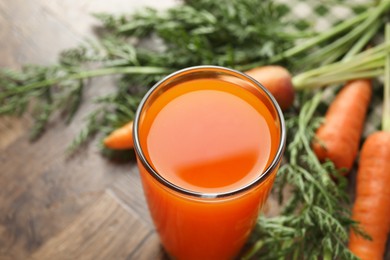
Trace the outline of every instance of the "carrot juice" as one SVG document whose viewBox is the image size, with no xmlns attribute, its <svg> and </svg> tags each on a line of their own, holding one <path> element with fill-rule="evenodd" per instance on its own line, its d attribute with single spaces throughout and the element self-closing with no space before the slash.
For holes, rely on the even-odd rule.
<svg viewBox="0 0 390 260">
<path fill-rule="evenodd" d="M 256 222 L 258 214 L 271 189 L 284 145 L 284 131 L 281 113 L 274 101 L 258 83 L 240 73 L 220 67 L 194 67 L 174 74 L 156 85 L 146 96 L 140 106 L 135 121 L 134 135 L 139 167 L 144 190 L 152 218 L 163 245 L 172 259 L 232 259 L 237 255 L 247 239 Z"/>
</svg>

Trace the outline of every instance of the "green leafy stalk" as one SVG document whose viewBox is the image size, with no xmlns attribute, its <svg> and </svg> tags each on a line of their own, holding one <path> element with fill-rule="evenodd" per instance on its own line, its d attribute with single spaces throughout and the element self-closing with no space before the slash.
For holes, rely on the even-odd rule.
<svg viewBox="0 0 390 260">
<path fill-rule="evenodd" d="M 313 60 L 321 63 L 324 59 L 328 62 L 332 62 L 336 60 L 349 50 L 352 45 L 363 36 L 369 34 L 368 31 L 379 28 L 378 24 L 382 24 L 379 21 L 379 17 L 390 8 L 390 0 L 382 0 L 377 7 L 367 11 L 369 14 L 366 19 L 356 26 L 349 32 L 326 46 L 316 51 L 308 57 L 303 59 L 301 63 L 305 63 L 309 60 L 313 62 Z M 332 55 L 336 53 L 339 55 Z M 331 57 L 331 59 L 328 58 Z"/>
<path fill-rule="evenodd" d="M 126 16 L 115 18 L 105 18 L 106 24 L 110 25 L 117 34 L 124 36 L 132 36 L 143 37 L 155 34 L 161 39 L 169 50 L 170 54 L 175 54 L 176 63 L 174 67 L 181 67 L 188 66 L 188 63 L 195 64 L 211 64 L 234 67 L 238 64 L 245 64 L 252 61 L 264 61 L 291 46 L 296 36 L 292 34 L 288 34 L 285 29 L 286 24 L 283 20 L 283 14 L 277 4 L 269 0 L 259 2 L 255 0 L 232 0 L 228 2 L 219 0 L 215 1 L 204 0 L 186 1 L 184 5 L 176 8 L 171 8 L 164 12 L 158 12 L 153 9 L 146 9 L 130 17 Z"/>
<path fill-rule="evenodd" d="M 350 19 L 344 21 L 327 31 L 319 34 L 303 42 L 272 57 L 267 63 L 276 63 L 289 58 L 296 56 L 305 52 L 310 49 L 330 40 L 339 34 L 351 29 L 365 19 L 370 15 L 371 10 L 362 13 Z M 264 62 L 256 62 L 248 64 L 236 66 L 236 69 L 244 71 L 255 67 L 264 65 Z"/>
<path fill-rule="evenodd" d="M 100 129 L 99 125 L 103 124 L 103 126 L 106 122 L 105 113 L 106 111 L 103 109 L 98 109 L 89 114 L 86 121 L 87 121 L 86 127 L 84 127 L 77 137 L 73 139 L 73 142 L 67 147 L 67 151 L 66 151 L 68 155 L 72 155 L 75 151 L 83 145 L 85 145 L 88 141 L 90 136 L 96 134 Z"/>
<path fill-rule="evenodd" d="M 70 94 L 66 100 L 66 101 L 69 105 L 69 109 L 68 106 L 66 107 L 69 112 L 68 111 L 68 115 L 66 119 L 66 123 L 69 124 L 72 120 L 75 114 L 79 108 L 82 102 L 82 98 L 83 94 L 84 84 L 83 80 L 79 80 L 76 87 Z"/>
<path fill-rule="evenodd" d="M 82 71 L 65 75 L 59 77 L 47 79 L 29 84 L 13 88 L 7 89 L 2 93 L 0 93 L 0 99 L 3 99 L 9 96 L 22 93 L 41 88 L 47 88 L 53 85 L 61 82 L 67 80 L 77 80 L 108 75 L 119 74 L 166 74 L 172 72 L 171 69 L 155 67 L 122 67 L 104 68 L 93 70 Z"/>
<path fill-rule="evenodd" d="M 318 93 L 313 97 L 308 99 L 303 105 L 298 117 L 289 115 L 286 122 L 289 127 L 288 146 L 286 153 L 288 163 L 281 167 L 275 185 L 275 190 L 281 192 L 287 184 L 294 188 L 281 216 L 269 218 L 260 217 L 258 228 L 254 236 L 259 239 L 254 243 L 254 247 L 245 255 L 244 260 L 256 255 L 260 258 L 269 259 L 358 259 L 347 249 L 346 244 L 350 228 L 357 229 L 357 224 L 350 218 L 349 201 L 345 189 L 346 181 L 330 162 L 320 163 L 310 147 L 311 140 L 315 130 L 322 120 L 315 115 L 323 93 Z"/>
<path fill-rule="evenodd" d="M 293 77 L 293 82 L 294 88 L 298 90 L 322 87 L 330 84 L 342 82 L 358 78 L 369 78 L 383 75 L 383 71 L 385 63 L 386 53 L 390 50 L 390 46 L 388 43 L 384 43 L 373 48 L 367 50 L 348 59 L 322 66 L 322 67 L 307 71 Z"/>
<path fill-rule="evenodd" d="M 285 58 L 291 57 L 301 53 L 305 51 L 309 48 L 314 47 L 322 43 L 347 30 L 354 27 L 365 19 L 370 16 L 370 10 L 363 13 L 354 17 L 354 18 L 347 20 L 337 25 L 328 31 L 320 34 L 315 37 L 284 52 L 274 57 L 270 62 L 276 62 L 281 60 Z"/>
<path fill-rule="evenodd" d="M 345 61 L 349 59 L 363 50 L 363 48 L 367 46 L 368 42 L 372 39 L 377 32 L 381 26 L 381 23 L 378 21 L 376 21 L 373 25 L 369 27 L 367 32 L 361 37 L 360 38 L 350 50 L 343 56 L 343 60 Z"/>
<path fill-rule="evenodd" d="M 34 140 L 38 139 L 43 132 L 47 123 L 49 120 L 50 116 L 54 109 L 54 106 L 50 104 L 45 104 L 45 103 L 39 106 L 38 106 L 35 113 L 38 115 L 34 116 L 35 120 L 35 121 L 30 133 L 30 140 L 34 141 Z"/>
<path fill-rule="evenodd" d="M 315 78 L 307 79 L 306 79 L 304 83 L 300 82 L 297 81 L 296 85 L 296 89 L 298 90 L 307 89 L 312 89 L 316 88 L 323 87 L 334 84 L 341 83 L 351 80 L 361 78 L 373 78 L 384 75 L 384 70 L 382 69 L 374 69 L 376 70 L 363 71 L 349 72 L 348 74 L 340 75 L 324 75 L 318 78 L 314 79 Z"/>
<path fill-rule="evenodd" d="M 390 50 L 387 51 L 385 68 L 384 85 L 384 91 L 383 110 L 382 125 L 382 129 L 385 131 L 390 131 Z M 390 23 L 387 23 L 385 27 L 385 35 L 386 43 L 390 44 Z"/>
<path fill-rule="evenodd" d="M 338 70 L 342 70 L 345 72 L 355 68 L 359 68 L 361 66 L 365 66 L 373 61 L 380 60 L 382 61 L 381 65 L 383 65 L 383 61 L 385 56 L 386 51 L 390 46 L 385 44 L 381 44 L 358 54 L 354 55 L 352 60 L 350 57 L 348 60 L 344 61 L 337 62 L 322 66 L 302 73 L 296 77 L 308 78 L 312 77 L 316 77 L 321 75 L 333 73 L 338 73 Z"/>
<path fill-rule="evenodd" d="M 382 0 L 378 6 L 367 10 L 351 19 L 345 20 L 327 31 L 319 34 L 303 42 L 272 57 L 267 63 L 276 63 L 288 58 L 294 57 L 307 51 L 324 43 L 330 43 L 322 48 L 319 48 L 309 55 L 300 59 L 295 65 L 301 64 L 305 65 L 309 64 L 313 65 L 318 63 L 325 64 L 332 62 L 343 56 L 346 52 L 355 53 L 359 52 L 373 36 L 378 30 L 382 24 L 380 17 L 390 9 L 390 0 Z M 240 70 L 246 70 L 266 64 L 263 62 L 257 62 L 235 67 Z M 360 44 L 354 44 L 357 40 Z M 354 50 L 350 50 L 353 45 Z M 336 39 L 334 41 L 328 42 L 333 39 Z"/>
</svg>

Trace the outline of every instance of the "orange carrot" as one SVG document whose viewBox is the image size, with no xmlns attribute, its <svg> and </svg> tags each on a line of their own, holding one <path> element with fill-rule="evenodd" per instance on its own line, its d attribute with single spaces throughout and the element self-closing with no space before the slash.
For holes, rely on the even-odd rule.
<svg viewBox="0 0 390 260">
<path fill-rule="evenodd" d="M 324 125 L 320 126 L 316 133 L 313 144 L 313 149 L 317 156 L 321 160 L 330 159 L 338 169 L 345 168 L 349 172 L 357 155 L 360 140 L 365 120 L 367 110 L 372 93 L 371 80 L 355 80 L 346 84 L 338 94 L 326 113 Z"/>
<path fill-rule="evenodd" d="M 369 136 L 365 142 L 362 149 L 357 177 L 356 199 L 354 204 L 352 218 L 356 221 L 360 222 L 361 227 L 373 240 L 367 240 L 351 231 L 350 237 L 349 248 L 354 254 L 364 260 L 370 260 L 383 259 L 383 255 L 385 250 L 387 236 L 390 230 L 390 190 L 388 187 L 390 183 L 390 132 L 380 131 Z"/>
<path fill-rule="evenodd" d="M 261 83 L 264 87 L 268 89 L 275 98 L 283 111 L 287 109 L 293 104 L 295 94 L 290 73 L 284 67 L 271 65 L 269 66 L 258 67 L 245 72 L 245 73 Z"/>
<path fill-rule="evenodd" d="M 133 125 L 133 121 L 131 121 L 120 128 L 119 128 L 115 130 L 108 136 L 103 140 L 104 144 L 107 148 L 119 150 L 130 149 L 134 148 L 133 147 L 133 137 L 132 133 Z"/>
<path fill-rule="evenodd" d="M 388 53 L 386 58 L 385 69 L 382 120 L 382 130 L 371 135 L 367 138 L 362 148 L 357 177 L 356 198 L 352 213 L 352 219 L 360 223 L 360 228 L 370 236 L 372 240 L 366 240 L 357 234 L 352 230 L 350 234 L 349 249 L 357 256 L 363 260 L 372 260 L 383 259 L 387 237 L 390 231 L 390 190 L 388 187 L 390 183 L 390 53 Z M 385 27 L 386 42 L 390 44 L 390 22 Z"/>
</svg>

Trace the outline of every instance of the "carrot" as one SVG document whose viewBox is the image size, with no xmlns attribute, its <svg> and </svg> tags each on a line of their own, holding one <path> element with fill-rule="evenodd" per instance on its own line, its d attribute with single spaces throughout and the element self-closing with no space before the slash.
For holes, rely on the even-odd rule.
<svg viewBox="0 0 390 260">
<path fill-rule="evenodd" d="M 371 135 L 366 139 L 361 152 L 359 167 L 357 177 L 356 198 L 352 213 L 352 219 L 360 223 L 362 230 L 368 234 L 372 240 L 366 240 L 357 234 L 352 230 L 350 234 L 349 249 L 357 256 L 364 260 L 370 260 L 383 259 L 387 237 L 390 231 L 390 190 L 387 188 L 390 183 L 390 53 L 387 53 L 385 66 L 384 95 L 382 125 L 382 130 Z M 390 23 L 386 25 L 386 41 L 390 44 Z"/>
<path fill-rule="evenodd" d="M 295 93 L 292 83 L 292 79 L 290 73 L 284 68 L 280 66 L 269 65 L 269 66 L 258 67 L 245 72 L 245 73 L 261 83 L 264 87 L 268 89 L 275 98 L 280 106 L 282 110 L 286 110 L 293 104 Z"/>
<path fill-rule="evenodd" d="M 357 155 L 360 140 L 364 124 L 366 114 L 370 99 L 372 94 L 371 81 L 363 79 L 348 82 L 338 94 L 326 113 L 324 124 L 318 128 L 312 146 L 315 153 L 320 160 L 330 159 L 335 165 L 339 169 L 345 168 L 349 172 Z"/>
<path fill-rule="evenodd" d="M 353 208 L 352 219 L 360 223 L 361 227 L 372 239 L 372 241 L 366 239 L 351 231 L 349 245 L 349 249 L 360 258 L 369 260 L 382 259 L 385 249 L 387 236 L 390 230 L 390 190 L 388 186 L 390 183 L 390 132 L 381 131 L 370 135 L 365 142 L 362 149 L 357 177 L 356 200 Z"/>
<path fill-rule="evenodd" d="M 133 121 L 129 122 L 123 126 L 115 130 L 103 140 L 104 144 L 107 148 L 119 150 L 130 149 L 134 148 L 133 147 L 133 137 L 132 133 L 133 125 Z"/>
</svg>

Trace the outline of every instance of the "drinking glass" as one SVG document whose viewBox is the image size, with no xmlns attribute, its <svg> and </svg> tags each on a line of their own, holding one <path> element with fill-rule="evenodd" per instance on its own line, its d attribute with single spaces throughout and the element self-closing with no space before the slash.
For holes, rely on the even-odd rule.
<svg viewBox="0 0 390 260">
<path fill-rule="evenodd" d="M 135 149 L 143 187 L 151 216 L 163 246 L 172 259 L 203 259 L 232 259 L 238 255 L 255 225 L 260 210 L 267 198 L 273 184 L 282 156 L 285 145 L 285 129 L 283 115 L 275 99 L 261 84 L 245 74 L 226 68 L 214 66 L 198 66 L 181 70 L 166 77 L 152 87 L 142 100 L 136 113 L 133 132 Z M 265 133 L 258 132 L 259 136 L 266 136 L 270 137 L 268 156 L 265 160 L 259 155 L 253 159 L 255 163 L 263 161 L 265 166 L 247 181 L 239 184 L 228 185 L 224 188 L 207 187 L 203 189 L 190 188 L 171 176 L 179 173 L 169 170 L 170 179 L 164 169 L 158 166 L 156 161 L 175 160 L 175 155 L 168 155 L 171 148 L 182 144 L 176 142 L 202 143 L 207 135 L 199 135 L 197 140 L 190 140 L 180 139 L 182 134 L 189 134 L 195 127 L 202 127 L 202 117 L 218 112 L 218 104 L 213 108 L 203 113 L 201 117 L 186 120 L 167 121 L 166 124 L 176 124 L 171 129 L 175 129 L 174 135 L 178 135 L 178 141 L 174 137 L 169 143 L 163 133 L 156 133 L 152 136 L 151 129 L 160 113 L 169 113 L 168 107 L 176 98 L 189 92 L 199 94 L 197 82 L 204 82 L 199 85 L 199 90 L 208 90 L 207 82 L 219 83 L 233 89 L 229 95 L 234 95 L 246 102 L 251 102 L 250 106 L 256 110 L 259 106 L 269 115 L 268 126 L 270 130 Z M 177 111 L 186 110 L 189 105 L 200 108 L 205 104 L 201 102 L 213 102 L 213 91 L 205 92 L 203 97 L 180 103 L 176 101 L 175 106 L 180 106 Z M 225 163 L 239 171 L 247 170 L 239 157 L 226 157 L 219 162 L 218 167 Z M 167 144 L 152 154 L 149 150 L 153 138 L 162 138 L 161 142 Z M 241 129 L 239 125 L 233 125 L 238 129 L 233 130 L 238 132 L 237 138 L 251 130 Z M 197 153 L 191 150 L 193 157 L 202 158 L 203 154 L 209 152 L 207 148 Z M 206 171 L 209 164 L 203 165 L 191 165 L 195 170 Z M 222 171 L 216 179 L 209 182 L 226 182 Z M 203 173 L 201 181 L 207 186 L 209 175 Z M 222 142 L 220 151 L 231 150 L 235 148 L 229 147 Z M 192 89 L 187 91 L 182 85 L 192 83 Z M 168 96 L 177 89 L 182 89 L 175 95 Z M 244 120 L 245 115 L 238 115 L 237 120 Z M 188 126 L 188 122 L 194 122 L 199 125 Z M 215 87 L 223 92 L 225 87 Z M 160 101 L 159 107 L 153 107 Z M 230 111 L 229 102 L 226 110 Z M 220 133 L 223 139 L 225 133 Z M 263 150 L 260 144 L 259 151 Z M 210 128 L 206 131 L 214 131 Z"/>
</svg>

